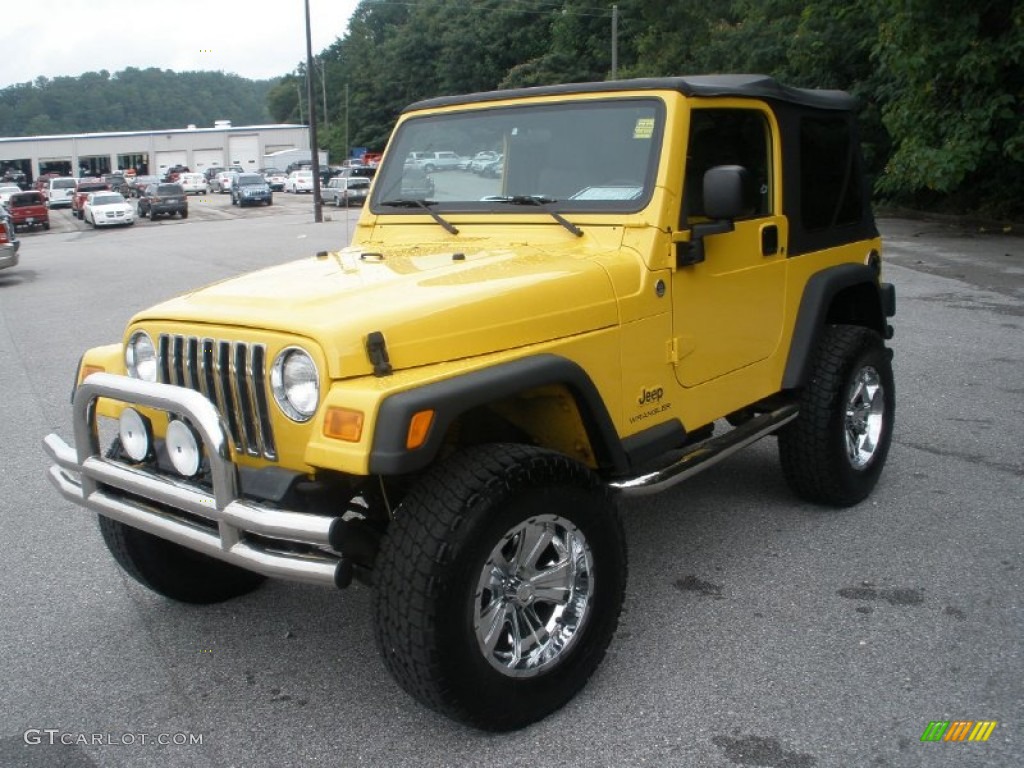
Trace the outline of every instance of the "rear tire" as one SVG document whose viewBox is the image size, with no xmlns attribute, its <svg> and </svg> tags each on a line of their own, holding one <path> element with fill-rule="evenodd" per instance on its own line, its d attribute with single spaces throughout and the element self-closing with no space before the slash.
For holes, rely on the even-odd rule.
<svg viewBox="0 0 1024 768">
<path fill-rule="evenodd" d="M 860 326 L 836 325 L 825 328 L 814 353 L 810 378 L 800 397 L 799 417 L 779 431 L 779 450 L 783 473 L 791 489 L 802 498 L 818 503 L 840 507 L 852 506 L 868 496 L 876 484 L 884 466 L 891 441 L 895 410 L 895 390 L 890 355 L 878 333 Z"/>
<path fill-rule="evenodd" d="M 375 569 L 375 634 L 384 662 L 401 687 L 421 702 L 453 719 L 487 730 L 503 731 L 521 728 L 560 708 L 580 690 L 600 663 L 616 629 L 624 595 L 627 565 L 623 532 L 612 498 L 592 471 L 563 455 L 532 447 L 506 444 L 480 446 L 453 456 L 418 483 L 401 502 L 384 541 Z"/>
</svg>

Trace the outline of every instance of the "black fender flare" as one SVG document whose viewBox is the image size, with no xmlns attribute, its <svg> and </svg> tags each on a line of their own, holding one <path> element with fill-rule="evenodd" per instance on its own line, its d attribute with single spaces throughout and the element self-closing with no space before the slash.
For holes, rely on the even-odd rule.
<svg viewBox="0 0 1024 768">
<path fill-rule="evenodd" d="M 628 466 L 628 460 L 620 439 L 599 392 L 587 373 L 577 363 L 554 354 L 541 354 L 495 365 L 391 395 L 382 402 L 378 412 L 369 460 L 369 473 L 380 475 L 406 474 L 426 468 L 436 457 L 449 426 L 461 414 L 475 407 L 537 387 L 559 384 L 566 386 L 573 395 L 585 426 L 599 467 L 616 472 L 624 471 Z M 411 450 L 405 447 L 410 420 L 416 412 L 433 408 L 435 416 L 423 446 Z"/>
<path fill-rule="evenodd" d="M 893 285 L 879 283 L 877 269 L 867 264 L 853 264 L 847 263 L 828 268 L 812 276 L 806 284 L 798 311 L 782 381 L 782 389 L 792 389 L 805 385 L 809 372 L 810 360 L 822 330 L 827 323 L 838 321 L 832 315 L 834 299 L 842 292 L 858 286 L 864 286 L 870 289 L 877 302 L 863 308 L 865 314 L 853 322 L 873 329 L 884 338 L 891 338 L 891 332 L 885 319 L 895 314 L 895 290 Z"/>
</svg>

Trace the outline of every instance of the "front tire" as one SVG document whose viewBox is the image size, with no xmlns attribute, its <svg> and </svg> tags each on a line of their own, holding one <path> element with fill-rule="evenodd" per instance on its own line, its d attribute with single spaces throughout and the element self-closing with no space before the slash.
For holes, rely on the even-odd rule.
<svg viewBox="0 0 1024 768">
<path fill-rule="evenodd" d="M 799 417 L 779 431 L 779 452 L 784 475 L 792 490 L 801 497 L 810 501 L 840 507 L 852 506 L 866 498 L 876 485 L 885 463 L 891 442 L 895 411 L 895 392 L 890 353 L 877 333 L 861 326 L 837 325 L 825 328 L 814 353 L 810 379 L 801 394 Z"/>
<path fill-rule="evenodd" d="M 582 688 L 603 658 L 617 625 L 624 594 L 627 565 L 623 532 L 613 501 L 594 473 L 562 454 L 520 445 L 485 445 L 454 455 L 415 486 L 397 508 L 375 568 L 375 636 L 386 665 L 399 684 L 420 702 L 456 720 L 487 730 L 504 731 L 523 727 L 558 709 Z"/>
</svg>

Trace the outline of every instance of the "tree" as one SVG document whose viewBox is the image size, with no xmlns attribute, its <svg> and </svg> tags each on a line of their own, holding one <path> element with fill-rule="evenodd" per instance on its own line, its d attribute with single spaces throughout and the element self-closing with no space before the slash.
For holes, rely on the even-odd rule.
<svg viewBox="0 0 1024 768">
<path fill-rule="evenodd" d="M 1024 58 L 1024 7 L 1012 0 L 988 0 L 967 4 L 952 0 L 903 0 L 898 3 L 879 0 L 874 5 L 879 31 L 874 54 L 886 77 L 882 111 L 884 122 L 893 138 L 893 151 L 878 189 L 893 197 L 935 203 L 941 196 L 969 206 L 983 205 L 1000 214 L 1022 209 L 1020 190 L 1024 184 Z"/>
</svg>

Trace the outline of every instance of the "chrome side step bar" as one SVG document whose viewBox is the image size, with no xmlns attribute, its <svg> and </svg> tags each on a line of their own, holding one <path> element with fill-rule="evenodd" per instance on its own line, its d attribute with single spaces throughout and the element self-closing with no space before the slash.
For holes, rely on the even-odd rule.
<svg viewBox="0 0 1024 768">
<path fill-rule="evenodd" d="M 708 440 L 694 447 L 668 466 L 630 478 L 625 478 L 612 481 L 608 485 L 613 492 L 627 496 L 642 496 L 662 491 L 714 465 L 747 446 L 770 434 L 797 417 L 799 408 L 793 403 L 754 418 L 722 435 Z"/>
</svg>

